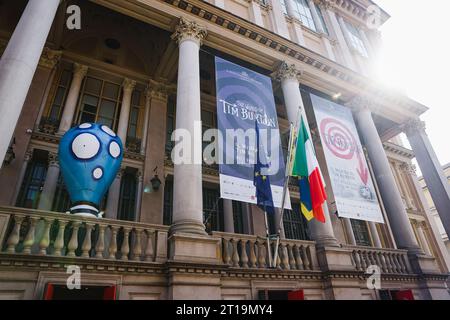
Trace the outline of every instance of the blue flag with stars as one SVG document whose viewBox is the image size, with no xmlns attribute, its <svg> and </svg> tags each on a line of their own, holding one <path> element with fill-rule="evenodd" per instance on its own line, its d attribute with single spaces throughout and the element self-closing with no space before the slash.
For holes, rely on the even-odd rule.
<svg viewBox="0 0 450 320">
<path fill-rule="evenodd" d="M 260 154 L 265 155 L 263 146 L 260 142 L 259 129 L 257 121 L 255 121 L 256 145 L 256 163 L 254 166 L 254 186 L 256 187 L 256 191 L 257 205 L 268 213 L 274 214 L 274 206 L 269 176 L 267 175 L 263 175 L 261 171 L 264 168 L 269 168 L 269 163 L 262 164 Z M 259 153 L 261 148 L 261 154 Z"/>
</svg>

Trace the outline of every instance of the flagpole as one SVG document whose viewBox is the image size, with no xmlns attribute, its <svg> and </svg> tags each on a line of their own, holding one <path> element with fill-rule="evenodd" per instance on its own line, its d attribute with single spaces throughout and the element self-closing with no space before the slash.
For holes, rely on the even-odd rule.
<svg viewBox="0 0 450 320">
<path fill-rule="evenodd" d="M 298 126 L 299 120 L 299 116 L 301 108 L 300 105 L 297 112 L 296 122 L 295 126 L 291 121 L 290 126 L 290 133 L 288 147 L 288 152 L 285 169 L 285 179 L 283 187 L 281 206 L 281 211 L 280 218 L 278 226 L 277 237 L 274 256 L 273 265 L 276 267 L 278 251 L 278 247 L 279 245 L 281 232 L 283 224 L 285 201 L 286 196 L 289 183 L 289 179 L 291 172 L 291 155 L 295 130 Z"/>
<path fill-rule="evenodd" d="M 269 268 L 273 267 L 272 266 L 271 250 L 270 243 L 270 233 L 268 223 L 267 213 L 266 209 L 266 205 L 264 205 L 264 213 L 265 221 L 266 233 L 267 245 L 269 264 Z"/>
</svg>

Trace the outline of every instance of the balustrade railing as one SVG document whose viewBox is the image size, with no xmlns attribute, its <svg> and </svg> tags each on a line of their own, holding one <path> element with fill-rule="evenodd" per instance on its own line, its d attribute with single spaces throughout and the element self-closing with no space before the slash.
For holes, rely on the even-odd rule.
<svg viewBox="0 0 450 320">
<path fill-rule="evenodd" d="M 16 208 L 0 208 L 0 238 L 2 245 L 2 252 L 12 254 L 34 255 L 64 257 L 79 257 L 84 258 L 144 262 L 163 262 L 167 260 L 167 237 L 168 227 L 164 226 L 116 220 L 88 218 L 67 214 Z M 2 236 L 2 221 L 5 226 Z"/>
<path fill-rule="evenodd" d="M 378 266 L 383 273 L 390 274 L 406 274 L 411 273 L 411 269 L 406 250 L 374 248 L 351 246 L 345 246 L 345 248 L 352 250 L 352 259 L 354 267 L 358 271 L 366 271 L 369 266 L 374 265 Z"/>
<path fill-rule="evenodd" d="M 223 262 L 231 267 L 240 268 L 266 269 L 270 268 L 270 263 L 267 244 L 267 239 L 250 235 L 236 234 L 217 232 L 213 232 L 213 236 L 222 238 L 222 254 Z M 276 265 L 271 267 L 286 270 L 318 270 L 318 266 L 315 247 L 315 243 L 310 241 L 303 241 L 282 239 L 279 244 Z M 275 251 L 276 241 L 271 239 L 270 244 L 272 262 L 274 260 L 273 255 Z"/>
</svg>

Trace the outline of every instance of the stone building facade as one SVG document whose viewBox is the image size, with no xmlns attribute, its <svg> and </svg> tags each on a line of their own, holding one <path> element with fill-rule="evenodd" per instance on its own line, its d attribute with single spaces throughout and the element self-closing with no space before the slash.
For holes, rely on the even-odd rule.
<svg viewBox="0 0 450 320">
<path fill-rule="evenodd" d="M 56 288 L 66 285 L 68 266 L 77 266 L 81 272 L 82 285 L 91 288 L 113 289 L 113 297 L 121 299 L 258 299 L 301 289 L 306 299 L 377 299 L 395 296 L 395 292 L 409 290 L 416 299 L 450 299 L 446 284 L 450 261 L 411 164 L 414 157 L 418 160 L 438 212 L 445 217 L 450 207 L 449 189 L 440 182 L 444 176 L 419 117 L 427 107 L 370 80 L 371 65 L 381 41 L 379 32 L 367 23 L 374 5 L 370 0 L 188 0 L 73 0 L 0 1 L 0 160 L 3 164 L 0 170 L 0 242 L 0 299 L 40 299 L 58 296 Z M 195 120 L 201 120 L 204 129 L 216 127 L 215 105 L 214 56 L 220 56 L 273 78 L 273 91 L 281 130 L 286 131 L 300 104 L 311 115 L 310 92 L 347 106 L 353 111 L 386 224 L 377 224 L 337 217 L 335 203 L 329 201 L 326 206 L 327 223 L 305 222 L 298 213 L 299 193 L 295 185 L 289 186 L 294 210 L 284 212 L 284 226 L 276 268 L 268 268 L 264 221 L 262 211 L 253 205 L 219 199 L 218 168 L 210 165 L 174 165 L 170 158 L 172 131 L 177 128 L 190 128 Z M 126 146 L 122 167 L 103 202 L 104 218 L 96 220 L 67 214 L 70 203 L 60 172 L 57 154 L 59 139 L 68 129 L 84 122 L 101 122 L 116 131 Z M 367 267 L 377 265 L 381 272 L 381 290 L 373 290 L 367 286 Z M 66 23 L 73 13 L 74 4 L 81 9 L 81 29 L 69 29 Z M 314 142 L 319 162 L 327 181 L 326 165 L 320 140 L 315 137 Z M 400 146 L 397 135 L 406 132 L 413 150 Z M 377 19 L 382 23 L 390 17 L 378 7 Z M 314 137 L 316 125 L 312 115 L 307 117 Z M 327 182 L 327 192 L 332 196 L 333 191 Z M 449 220 L 442 218 L 444 226 L 450 226 Z M 158 176 L 161 186 L 152 184 Z"/>
</svg>

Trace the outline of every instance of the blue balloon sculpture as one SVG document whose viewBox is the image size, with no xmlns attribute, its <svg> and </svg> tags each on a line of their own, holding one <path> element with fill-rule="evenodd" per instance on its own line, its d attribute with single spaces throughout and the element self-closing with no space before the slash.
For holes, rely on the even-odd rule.
<svg viewBox="0 0 450 320">
<path fill-rule="evenodd" d="M 99 207 L 101 200 L 113 181 L 120 167 L 123 157 L 123 148 L 121 140 L 111 129 L 104 125 L 93 123 L 84 123 L 67 131 L 61 139 L 59 146 L 59 158 L 62 174 L 72 202 L 71 213 L 84 216 L 94 217 L 99 217 Z"/>
</svg>

